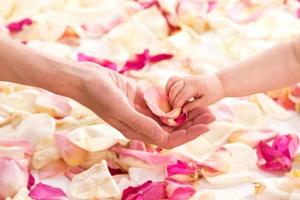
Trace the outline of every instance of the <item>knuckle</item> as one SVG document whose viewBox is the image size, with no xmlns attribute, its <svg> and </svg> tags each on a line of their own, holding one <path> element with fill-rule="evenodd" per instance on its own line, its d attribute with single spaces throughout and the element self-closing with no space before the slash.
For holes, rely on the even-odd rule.
<svg viewBox="0 0 300 200">
<path fill-rule="evenodd" d="M 156 131 L 158 130 L 152 129 L 148 130 L 147 129 L 145 133 L 149 138 L 155 142 L 160 142 L 161 140 L 159 133 Z M 145 132 L 145 129 L 143 129 L 144 130 Z"/>
</svg>

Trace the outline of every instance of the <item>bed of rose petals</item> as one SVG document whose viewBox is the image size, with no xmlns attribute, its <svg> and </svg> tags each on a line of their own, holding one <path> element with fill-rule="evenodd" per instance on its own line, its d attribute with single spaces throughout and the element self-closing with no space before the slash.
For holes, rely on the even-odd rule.
<svg viewBox="0 0 300 200">
<path fill-rule="evenodd" d="M 166 199 L 177 200 L 251 199 L 268 200 L 300 200 L 299 126 L 300 122 L 294 113 L 300 110 L 300 90 L 299 85 L 272 92 L 267 95 L 259 94 L 240 99 L 228 99 L 211 106 L 211 110 L 215 113 L 217 120 L 210 125 L 210 131 L 191 142 L 168 151 L 139 141 L 128 141 L 117 131 L 107 125 L 90 111 L 72 100 L 42 90 L 9 83 L 0 82 L 0 199 L 29 200 L 99 199 L 146 200 Z M 296 0 L 154 0 L 79 0 L 51 1 L 29 0 L 25 1 L 11 0 L 0 0 L 0 36 L 13 38 L 28 46 L 42 50 L 48 53 L 83 62 L 93 62 L 133 78 L 150 88 L 145 91 L 144 98 L 154 115 L 158 116 L 165 125 L 176 126 L 183 124 L 188 116 L 179 109 L 172 109 L 163 88 L 166 81 L 171 75 L 183 75 L 214 72 L 234 62 L 252 55 L 277 43 L 299 35 L 300 25 L 299 14 L 300 2 Z M 250 192 L 237 188 L 243 183 L 251 188 Z M 285 131 L 281 130 L 276 124 L 285 124 Z M 297 120 L 293 125 L 289 124 L 289 120 Z M 160 87 L 149 87 L 150 83 Z M 241 192 L 239 198 L 233 195 Z"/>
</svg>

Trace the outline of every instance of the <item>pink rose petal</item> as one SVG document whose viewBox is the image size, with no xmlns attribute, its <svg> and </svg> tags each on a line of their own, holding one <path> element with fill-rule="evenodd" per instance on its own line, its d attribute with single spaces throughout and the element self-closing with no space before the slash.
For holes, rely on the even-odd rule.
<svg viewBox="0 0 300 200">
<path fill-rule="evenodd" d="M 60 96 L 47 91 L 41 90 L 41 92 L 39 96 L 37 97 L 35 102 L 37 106 L 37 110 L 40 112 L 47 113 L 51 116 L 59 119 L 70 115 L 72 110 L 72 108 L 68 101 L 65 97 Z"/>
<path fill-rule="evenodd" d="M 129 172 L 126 172 L 120 168 L 114 168 L 108 167 L 109 171 L 112 176 L 117 175 L 123 174 L 127 174 Z"/>
<path fill-rule="evenodd" d="M 217 5 L 217 1 L 213 0 L 209 1 L 208 2 L 208 7 L 207 12 L 210 13 Z"/>
<path fill-rule="evenodd" d="M 287 171 L 291 169 L 292 163 L 291 159 L 286 156 L 281 152 L 268 145 L 268 144 L 264 142 L 260 142 L 257 148 L 258 162 L 257 164 L 263 169 L 267 171 Z"/>
<path fill-rule="evenodd" d="M 35 179 L 33 175 L 31 174 L 33 173 L 29 173 L 29 175 L 27 187 L 29 191 L 35 183 Z"/>
<path fill-rule="evenodd" d="M 158 0 L 135 0 L 145 9 L 147 9 L 158 4 Z"/>
<path fill-rule="evenodd" d="M 177 123 L 176 124 L 182 125 L 181 124 L 185 123 L 185 122 L 187 119 L 187 114 L 185 113 L 181 113 L 178 117 L 173 120 Z"/>
<path fill-rule="evenodd" d="M 149 49 L 145 49 L 142 54 L 137 54 L 132 58 L 126 61 L 126 62 L 121 70 L 119 70 L 119 73 L 124 73 L 131 70 L 140 70 L 144 68 L 147 64 L 152 64 L 173 58 L 173 55 L 169 54 L 161 53 L 163 54 L 150 55 Z M 117 64 L 107 59 L 103 59 L 103 60 L 93 57 L 88 56 L 82 53 L 78 53 L 77 56 L 77 60 L 80 61 L 94 62 L 95 63 L 110 69 L 117 71 Z"/>
<path fill-rule="evenodd" d="M 176 162 L 176 158 L 172 155 L 166 155 L 158 154 L 150 152 L 146 152 L 142 151 L 127 149 L 124 148 L 120 150 L 119 154 L 119 158 L 120 160 L 124 159 L 128 157 L 134 158 L 145 163 L 150 165 L 159 167 L 160 166 L 165 166 L 169 164 L 174 163 Z"/>
<path fill-rule="evenodd" d="M 146 151 L 126 148 L 120 145 L 116 145 L 109 150 L 113 151 L 119 155 L 119 161 L 124 164 L 124 163 L 130 165 L 130 166 L 141 167 L 140 165 L 142 165 L 142 167 L 152 167 L 150 168 L 157 167 L 166 167 L 167 165 L 174 164 L 178 161 L 175 154 L 161 154 L 155 151 Z"/>
<path fill-rule="evenodd" d="M 290 89 L 286 88 L 281 91 L 279 96 L 275 99 L 278 104 L 287 110 L 295 111 L 296 107 L 295 109 L 296 106 L 295 101 L 294 103 L 291 99 Z"/>
<path fill-rule="evenodd" d="M 264 9 L 260 7 L 256 7 L 256 5 L 253 5 L 250 0 L 240 0 L 230 9 L 228 14 L 231 19 L 232 20 L 237 23 L 247 23 L 255 21 L 263 14 L 264 10 Z"/>
<path fill-rule="evenodd" d="M 86 159 L 87 155 L 87 151 L 84 150 L 69 141 L 68 137 L 66 132 L 58 132 L 53 134 L 54 135 L 54 139 L 56 144 L 63 159 L 68 165 L 73 166 L 79 166 L 79 165 L 84 163 Z"/>
<path fill-rule="evenodd" d="M 167 171 L 168 177 L 170 177 L 178 181 L 182 181 L 187 182 L 194 181 L 198 178 L 197 173 L 197 168 L 194 166 L 192 166 L 186 162 L 185 162 L 178 160 L 176 164 L 172 164 L 167 166 Z"/>
<path fill-rule="evenodd" d="M 139 186 L 135 187 L 129 187 L 123 191 L 122 198 L 122 200 L 155 200 L 166 199 L 165 184 L 160 182 L 156 182 L 148 181 L 143 184 Z"/>
<path fill-rule="evenodd" d="M 169 179 L 165 182 L 167 183 L 166 189 L 168 197 L 169 200 L 185 200 L 189 199 L 195 194 L 196 190 L 191 184 L 182 183 L 174 180 L 173 179 Z"/>
<path fill-rule="evenodd" d="M 39 175 L 40 179 L 42 179 L 54 177 L 62 174 L 66 171 L 68 167 L 64 161 L 62 160 L 56 160 L 41 169 L 40 168 Z"/>
<path fill-rule="evenodd" d="M 61 189 L 50 186 L 42 183 L 38 183 L 31 191 L 30 189 L 29 195 L 32 199 L 37 200 L 67 200 L 66 194 L 61 190 Z"/>
<path fill-rule="evenodd" d="M 300 84 L 298 84 L 288 89 L 289 93 L 287 95 L 288 101 L 292 102 L 291 103 L 292 109 L 290 110 L 295 110 L 295 108 L 298 113 L 300 110 L 299 111 L 300 99 Z"/>
<path fill-rule="evenodd" d="M 273 148 L 282 153 L 287 157 L 290 159 L 293 159 L 296 153 L 299 146 L 299 137 L 296 135 L 280 135 L 282 136 L 278 136 L 274 141 L 272 145 L 272 149 Z"/>
<path fill-rule="evenodd" d="M 293 95 L 295 97 L 300 97 L 300 84 L 298 84 L 296 85 L 291 88 L 291 95 Z"/>
<path fill-rule="evenodd" d="M 85 169 L 81 167 L 70 167 L 65 171 L 64 175 L 70 180 L 72 180 L 72 179 L 75 175 L 79 174 L 84 171 L 85 171 Z"/>
<path fill-rule="evenodd" d="M 143 53 L 134 55 L 134 58 L 130 59 L 124 64 L 123 69 L 119 72 L 121 73 L 125 73 L 126 71 L 133 70 L 140 70 L 144 68 L 147 64 L 151 64 L 156 63 L 161 61 L 166 60 L 173 58 L 173 55 L 169 54 L 159 54 L 151 56 L 149 50 L 150 49 L 145 49 Z"/>
<path fill-rule="evenodd" d="M 163 54 L 159 54 L 152 56 L 151 55 L 149 59 L 150 63 L 154 63 L 159 62 L 165 60 L 167 60 L 173 58 L 173 55 L 172 54 L 168 54 L 162 53 Z"/>
<path fill-rule="evenodd" d="M 146 146 L 144 142 L 137 140 L 131 140 L 128 145 L 128 148 L 131 149 L 142 151 L 147 151 L 146 148 Z"/>
<path fill-rule="evenodd" d="M 165 89 L 158 87 L 151 87 L 144 92 L 144 98 L 148 106 L 152 112 L 154 114 L 160 117 L 161 121 L 167 125 L 172 126 L 177 126 L 181 125 L 185 122 L 187 118 L 187 114 L 185 113 L 181 113 L 181 109 L 180 108 L 172 109 L 169 103 L 168 97 L 166 93 Z"/>
<path fill-rule="evenodd" d="M 109 60 L 105 59 L 99 59 L 94 57 L 88 56 L 82 53 L 78 53 L 77 55 L 77 59 L 78 61 L 91 62 L 98 64 L 102 66 L 116 71 L 117 69 L 117 64 Z"/>
<path fill-rule="evenodd" d="M 136 54 L 134 58 L 127 61 L 124 66 L 120 73 L 125 73 L 126 71 L 133 70 L 140 70 L 144 68 L 148 61 L 150 57 L 149 51 L 147 48 L 143 53 L 140 54 Z"/>
<path fill-rule="evenodd" d="M 22 31 L 25 26 L 29 26 L 33 24 L 33 21 L 29 18 L 25 18 L 23 19 L 22 19 L 18 21 L 10 23 L 6 26 L 9 30 L 12 33 Z"/>
<path fill-rule="evenodd" d="M 296 14 L 297 17 L 300 18 L 300 8 L 298 8 Z"/>
<path fill-rule="evenodd" d="M 27 155 L 32 155 L 33 151 L 33 150 L 30 144 L 27 140 L 17 139 L 0 139 L 0 146 L 5 147 L 18 147 L 22 148 Z"/>
<path fill-rule="evenodd" d="M 167 166 L 168 177 L 169 176 L 171 176 L 177 174 L 194 174 L 195 172 L 195 168 L 189 165 L 188 164 L 188 163 L 178 160 L 176 164 L 172 164 Z"/>
<path fill-rule="evenodd" d="M 22 188 L 26 187 L 27 185 L 29 176 L 27 166 L 27 162 L 22 162 L 16 161 L 10 158 L 4 157 L 0 157 L 0 199 L 4 199 L 7 197 L 12 197 Z"/>
</svg>

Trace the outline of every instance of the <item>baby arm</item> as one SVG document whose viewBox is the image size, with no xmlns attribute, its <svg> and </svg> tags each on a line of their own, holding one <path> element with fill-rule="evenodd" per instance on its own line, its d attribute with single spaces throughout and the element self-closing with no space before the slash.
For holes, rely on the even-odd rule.
<svg viewBox="0 0 300 200">
<path fill-rule="evenodd" d="M 224 69 L 213 75 L 203 75 L 180 78 L 176 77 L 172 77 L 168 82 L 166 88 L 169 96 L 170 102 L 173 106 L 175 108 L 184 106 L 184 111 L 188 111 L 196 107 L 203 106 L 207 106 L 219 100 L 224 97 L 239 97 L 282 88 L 296 83 L 300 81 L 300 39 L 298 38 L 289 42 L 283 43 L 238 63 L 237 63 L 230 67 Z"/>
</svg>

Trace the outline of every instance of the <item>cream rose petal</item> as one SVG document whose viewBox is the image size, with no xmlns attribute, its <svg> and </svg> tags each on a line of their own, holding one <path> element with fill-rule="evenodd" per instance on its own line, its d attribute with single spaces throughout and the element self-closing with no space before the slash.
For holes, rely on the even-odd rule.
<svg viewBox="0 0 300 200">
<path fill-rule="evenodd" d="M 24 188 L 20 189 L 16 195 L 12 198 L 10 197 L 8 197 L 4 200 L 33 200 L 28 196 L 29 192 L 28 190 L 25 186 Z"/>
<path fill-rule="evenodd" d="M 46 114 L 33 114 L 22 121 L 20 125 L 17 128 L 17 138 L 28 140 L 33 147 L 35 147 L 41 139 L 50 135 L 54 133 L 55 129 L 55 120 L 48 115 Z"/>
<path fill-rule="evenodd" d="M 260 141 L 264 141 L 267 142 L 273 139 L 277 136 L 279 135 L 279 133 L 271 130 L 263 130 L 259 131 L 239 131 L 235 132 L 228 138 L 228 142 L 230 143 L 239 142 L 246 144 L 252 147 L 256 147 Z"/>
<path fill-rule="evenodd" d="M 213 192 L 209 191 L 204 191 L 204 192 L 200 190 L 201 191 L 196 192 L 190 199 L 191 200 L 216 200 L 216 198 Z"/>
<path fill-rule="evenodd" d="M 288 111 L 287 111 L 282 107 L 279 105 L 273 100 L 269 97 L 263 94 L 258 94 L 254 96 L 254 101 L 256 101 L 260 106 L 264 112 L 268 115 L 277 119 L 285 119 L 289 118 L 290 115 Z"/>
<path fill-rule="evenodd" d="M 229 167 L 225 172 L 217 173 L 216 175 L 212 175 L 204 173 L 204 176 L 208 182 L 214 185 L 219 185 L 225 187 L 232 185 L 241 184 L 241 183 L 250 182 L 255 179 L 254 171 L 252 171 L 256 169 L 256 163 L 257 159 L 256 152 L 252 148 L 247 145 L 240 143 L 235 143 L 231 144 L 227 144 L 223 146 L 225 152 L 228 152 L 229 156 L 228 159 L 223 161 L 227 163 Z M 216 159 L 221 159 L 221 158 L 216 157 Z M 213 163 L 213 160 L 209 161 Z M 219 160 L 215 160 L 216 163 Z"/>
<path fill-rule="evenodd" d="M 237 119 L 236 119 L 235 123 L 246 126 L 247 127 L 250 129 L 257 129 L 263 127 L 265 124 L 265 118 L 258 105 L 252 102 L 251 102 L 244 100 L 241 100 L 237 101 L 230 103 L 230 106 L 232 110 L 235 114 Z"/>
<path fill-rule="evenodd" d="M 35 90 L 31 89 L 28 89 L 20 91 L 10 94 L 7 95 L 0 93 L 0 104 L 3 104 L 7 106 L 11 107 L 15 110 L 21 110 L 31 112 L 35 112 L 35 104 L 34 102 L 38 95 L 38 92 Z"/>
<path fill-rule="evenodd" d="M 107 149 L 114 145 L 115 144 L 121 142 L 119 143 L 125 144 L 127 143 L 127 139 L 118 131 L 110 126 L 105 124 L 100 124 L 98 125 L 81 127 L 70 132 L 68 135 L 69 140 L 73 143 L 85 150 L 92 152 L 102 151 Z"/>
<path fill-rule="evenodd" d="M 172 150 L 178 151 L 189 157 L 198 161 L 201 162 L 208 158 L 208 156 L 223 145 L 231 134 L 234 132 L 247 129 L 248 127 L 243 126 L 236 124 L 225 122 L 213 122 L 213 123 L 209 125 L 209 131 L 201 136 L 186 144 L 180 146 Z"/>
<path fill-rule="evenodd" d="M 128 171 L 130 179 L 130 180 L 139 185 L 142 184 L 147 181 L 150 180 L 154 182 L 160 182 L 165 180 L 166 176 L 166 175 L 163 169 L 145 169 L 141 168 L 131 167 Z"/>
<path fill-rule="evenodd" d="M 281 190 L 276 187 L 272 181 L 268 180 L 259 180 L 261 181 L 256 181 L 252 184 L 254 184 L 255 194 L 257 200 L 289 200 L 290 194 Z"/>
<path fill-rule="evenodd" d="M 74 176 L 70 185 L 69 192 L 69 198 L 76 200 L 86 200 L 95 199 L 112 198 L 119 195 L 120 191 L 117 184 L 110 174 L 107 165 L 106 161 L 103 160 L 100 164 L 95 165 L 89 169 L 79 174 Z"/>
<path fill-rule="evenodd" d="M 300 193 L 298 192 L 293 192 L 292 194 L 291 192 L 290 199 L 288 200 L 299 200 L 300 198 Z"/>
<path fill-rule="evenodd" d="M 40 169 L 46 166 L 50 163 L 61 158 L 61 156 L 59 150 L 56 145 L 54 139 L 51 135 L 40 140 L 35 149 L 32 160 L 32 167 L 35 169 Z"/>
</svg>

